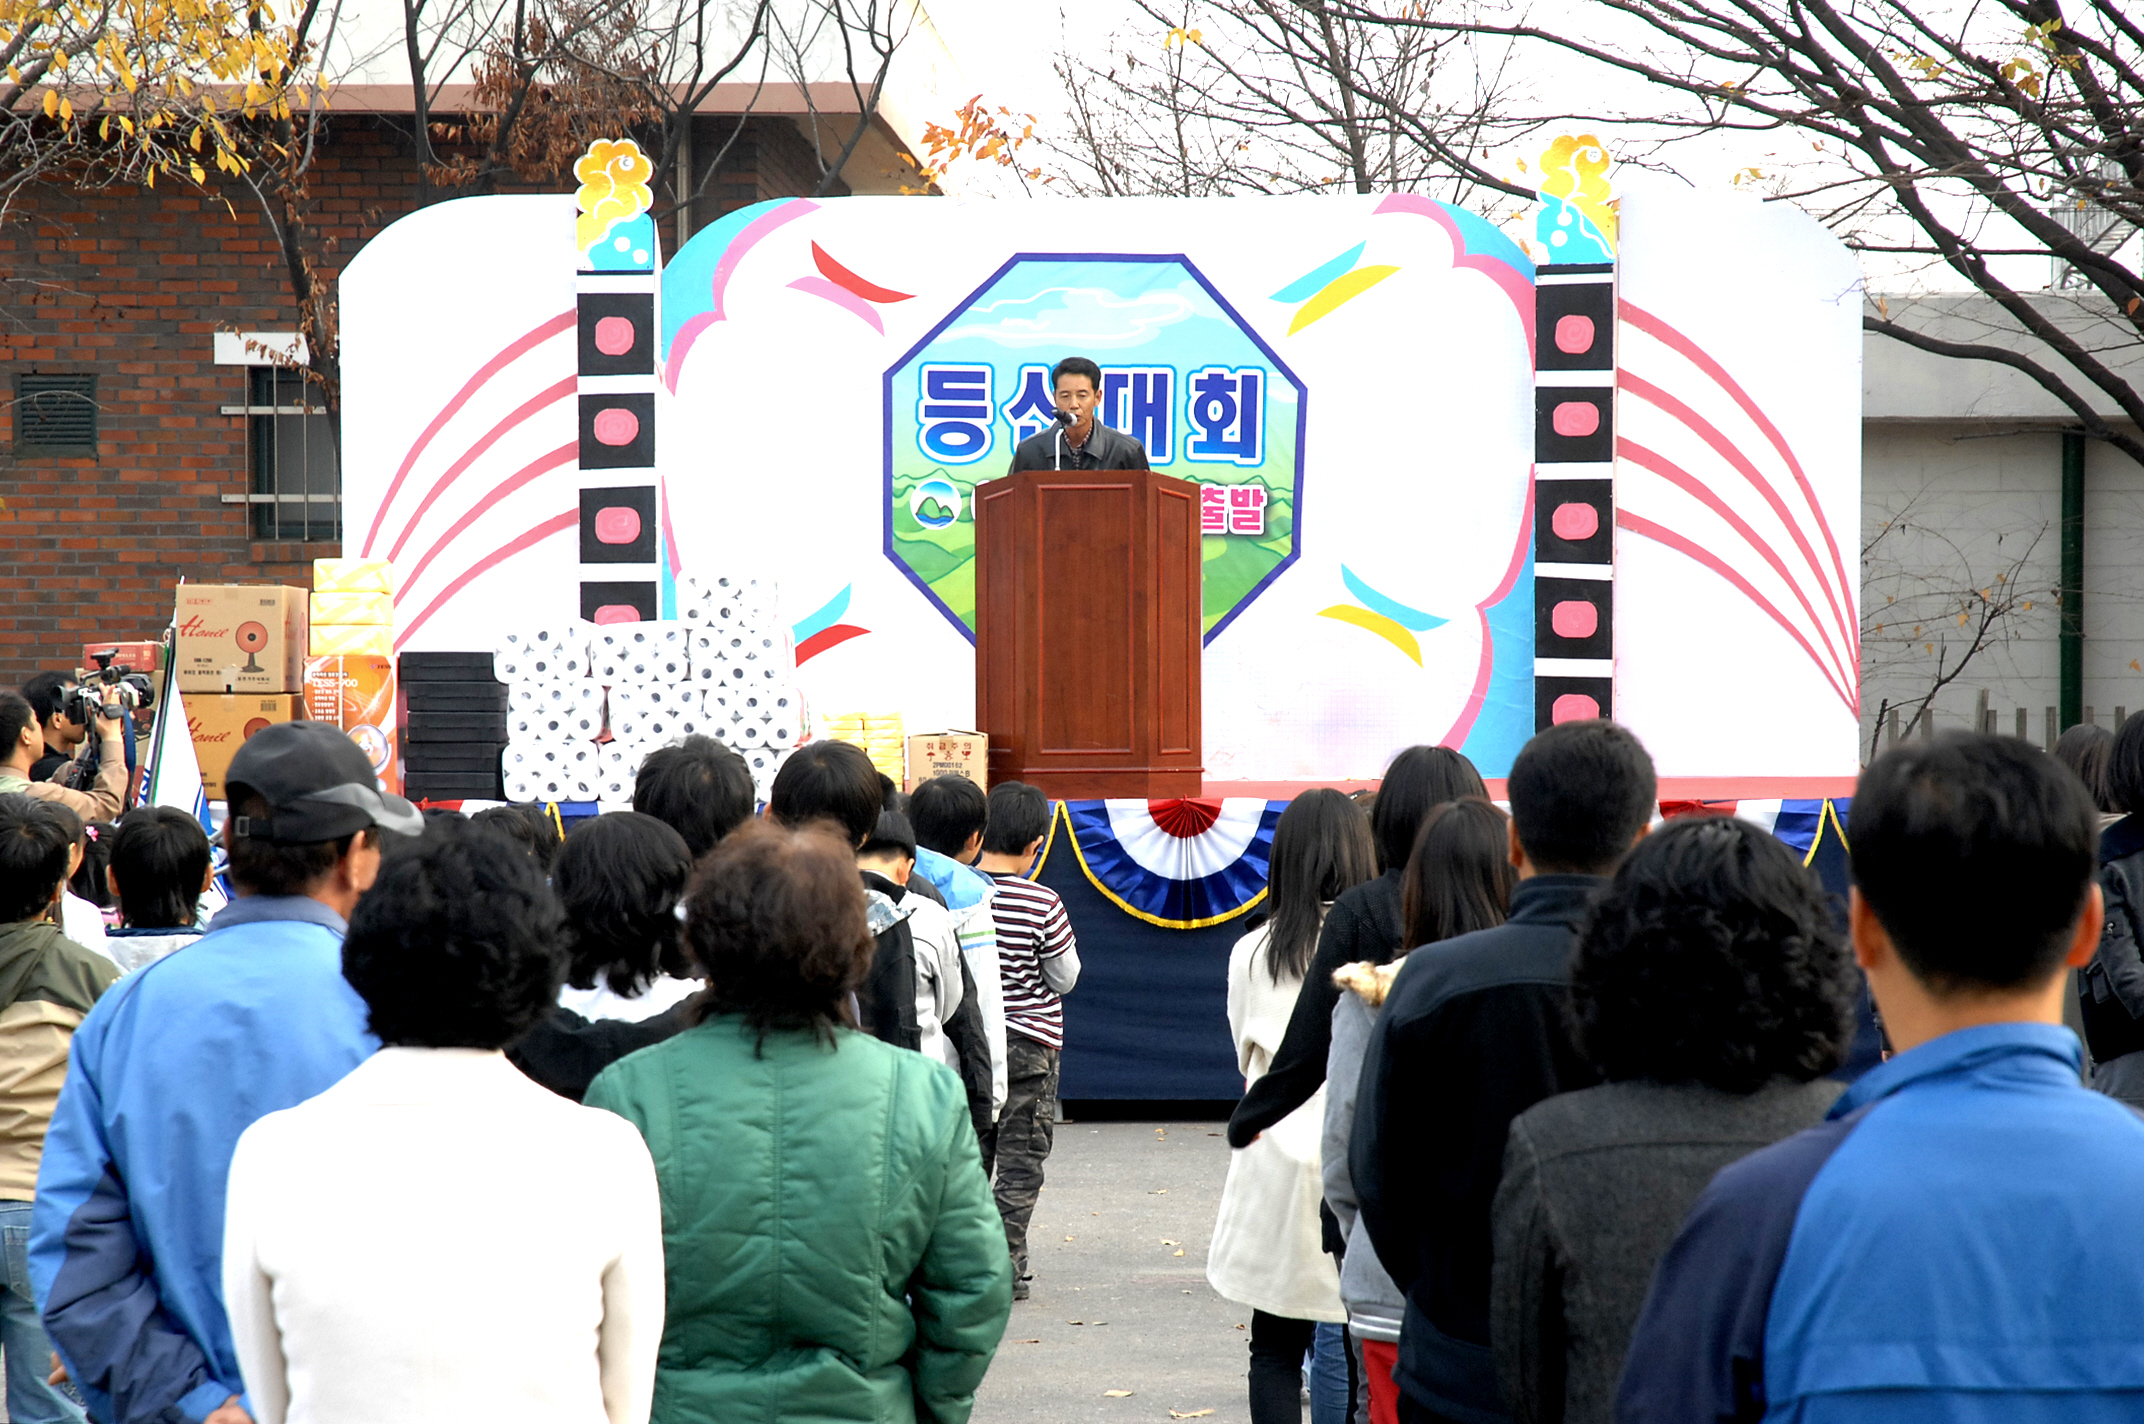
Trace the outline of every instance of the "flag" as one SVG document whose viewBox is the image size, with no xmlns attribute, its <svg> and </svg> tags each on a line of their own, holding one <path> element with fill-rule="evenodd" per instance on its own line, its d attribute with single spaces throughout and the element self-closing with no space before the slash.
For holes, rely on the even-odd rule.
<svg viewBox="0 0 2144 1424">
<path fill-rule="evenodd" d="M 180 689 L 175 678 L 168 680 L 165 698 L 156 726 L 150 767 L 144 786 L 142 805 L 175 807 L 195 816 L 212 835 L 215 829 L 209 817 L 208 800 Z"/>
</svg>

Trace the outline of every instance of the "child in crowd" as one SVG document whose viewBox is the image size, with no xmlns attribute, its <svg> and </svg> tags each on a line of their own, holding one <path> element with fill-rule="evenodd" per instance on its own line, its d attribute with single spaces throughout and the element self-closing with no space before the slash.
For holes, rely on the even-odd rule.
<svg viewBox="0 0 2144 1424">
<path fill-rule="evenodd" d="M 996 889 L 990 877 L 972 868 L 988 817 L 987 799 L 981 787 L 962 775 L 946 774 L 924 780 L 908 795 L 906 811 L 916 835 L 916 878 L 933 887 L 946 905 L 955 926 L 989 1060 L 987 1083 L 970 1082 L 971 1109 L 987 1177 L 993 1170 L 997 1119 L 1007 1097 L 1006 1034 L 1002 982 L 990 903 Z"/>
<path fill-rule="evenodd" d="M 951 1036 L 951 1027 L 964 1001 L 963 964 L 950 912 L 941 904 L 914 890 L 915 836 L 907 817 L 898 811 L 882 811 L 872 835 L 856 853 L 866 888 L 885 896 L 907 923 L 914 947 L 917 972 L 917 1011 L 921 1051 L 959 1071 L 963 1064 Z"/>
<path fill-rule="evenodd" d="M 636 773 L 632 809 L 667 823 L 681 835 L 695 861 L 751 816 L 756 802 L 752 777 L 741 756 L 708 736 L 694 735 L 649 754 Z"/>
<path fill-rule="evenodd" d="M 998 1127 L 996 1150 L 996 1196 L 1015 1270 L 1014 1299 L 1028 1299 L 1031 1279 L 1026 1230 L 1044 1179 L 1044 1165 L 1052 1146 L 1064 1025 L 1062 999 L 1076 984 L 1081 967 L 1070 922 L 1056 892 L 1026 878 L 1047 834 L 1052 807 L 1041 789 L 1012 780 L 995 785 L 988 794 L 988 821 L 982 840 L 979 867 L 996 882 L 992 904 L 1007 1023 L 1008 1096 Z"/>
<path fill-rule="evenodd" d="M 198 908 L 212 881 L 210 843 L 196 818 L 180 810 L 162 806 L 137 808 L 127 814 L 111 833 L 107 885 L 119 913 L 120 927 L 110 932 L 106 950 L 123 972 L 132 972 L 196 940 L 203 930 Z"/>
</svg>

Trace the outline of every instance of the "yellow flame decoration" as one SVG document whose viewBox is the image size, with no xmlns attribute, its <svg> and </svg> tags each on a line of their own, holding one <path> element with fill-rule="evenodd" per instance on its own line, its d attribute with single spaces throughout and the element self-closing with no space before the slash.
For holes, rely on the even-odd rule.
<svg viewBox="0 0 2144 1424">
<path fill-rule="evenodd" d="M 638 216 L 652 207 L 652 165 L 634 140 L 623 139 L 614 141 L 598 140 L 574 163 L 574 173 L 580 184 L 575 197 L 581 212 L 576 225 L 577 249 L 586 253 L 619 223 Z"/>
<path fill-rule="evenodd" d="M 1617 217 L 1607 176 L 1610 161 L 1605 145 L 1593 134 L 1558 136 L 1539 158 L 1544 177 L 1539 189 L 1543 195 L 1557 197 L 1581 211 L 1613 248 L 1618 244 Z"/>
</svg>

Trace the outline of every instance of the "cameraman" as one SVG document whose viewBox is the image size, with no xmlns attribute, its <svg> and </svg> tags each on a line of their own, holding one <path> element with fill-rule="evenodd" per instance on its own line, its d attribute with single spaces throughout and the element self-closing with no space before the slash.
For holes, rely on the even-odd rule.
<svg viewBox="0 0 2144 1424">
<path fill-rule="evenodd" d="M 79 685 L 72 672 L 44 671 L 36 674 L 24 684 L 21 690 L 36 714 L 44 737 L 45 753 L 30 770 L 29 778 L 33 783 L 55 780 L 68 761 L 72 760 L 88 737 L 88 726 L 69 715 L 70 705 L 81 701 L 75 697 Z"/>
<path fill-rule="evenodd" d="M 128 785 L 126 750 L 122 737 L 122 709 L 116 701 L 101 707 L 93 717 L 100 750 L 100 763 L 94 783 L 85 791 L 73 790 L 55 783 L 32 781 L 29 772 L 46 750 L 42 729 L 30 702 L 17 692 L 0 690 L 0 793 L 15 793 L 64 805 L 87 822 L 114 822 L 124 812 Z"/>
</svg>

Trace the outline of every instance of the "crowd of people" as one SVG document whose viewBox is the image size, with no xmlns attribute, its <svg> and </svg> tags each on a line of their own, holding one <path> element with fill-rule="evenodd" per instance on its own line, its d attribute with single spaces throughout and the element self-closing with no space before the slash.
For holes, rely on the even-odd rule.
<svg viewBox="0 0 2144 1424">
<path fill-rule="evenodd" d="M 1025 1238 L 1051 1144 L 1063 1010 L 1080 968 L 1070 922 L 1053 892 L 1027 879 L 1051 809 L 1034 787 L 939 777 L 902 796 L 852 744 L 813 742 L 787 761 L 762 812 L 741 757 L 698 736 L 652 754 L 638 771 L 633 807 L 566 827 L 548 806 L 424 813 L 379 789 L 363 753 L 334 727 L 301 721 L 267 727 L 240 747 L 227 776 L 222 903 L 207 834 L 190 814 L 150 806 L 107 821 L 101 805 L 0 790 L 0 1217 L 9 1268 L 0 1313 L 9 1420 L 191 1421 L 964 1419 L 1029 1274 Z M 26 778 L 46 731 L 28 698 L 0 693 L 0 725 Z M 76 900 L 106 934 L 83 944 L 66 908 Z"/>
<path fill-rule="evenodd" d="M 2052 756 L 2017 740 L 1953 732 L 1891 750 L 1864 772 L 1850 810 L 1850 897 L 1828 897 L 1800 856 L 1754 824 L 1714 814 L 1656 822 L 1656 775 L 1639 741 L 1607 721 L 1562 723 L 1528 742 L 1507 778 L 1508 816 L 1458 753 L 1419 746 L 1394 759 L 1366 812 L 1334 791 L 1298 796 L 1275 827 L 1267 921 L 1238 943 L 1229 968 L 1230 1020 L 1247 1086 L 1228 1127 L 1233 1153 L 1208 1264 L 1215 1288 L 1252 1308 L 1249 1406 L 1253 1424 L 1300 1421 L 1306 1388 L 1314 1424 L 1420 1424 L 2110 1420 L 2144 1415 L 2133 1312 L 2144 1303 L 2144 1224 L 2132 1207 L 2144 1170 L 2144 870 L 2144 737 L 2142 713 L 2118 731 L 2068 737 Z"/>
<path fill-rule="evenodd" d="M 1031 875 L 1052 810 L 1036 787 L 938 776 L 904 796 L 851 744 L 810 742 L 783 766 L 762 809 L 740 758 L 702 737 L 649 756 L 625 810 L 566 826 L 545 806 L 423 813 L 378 788 L 364 755 L 334 727 L 293 721 L 247 740 L 229 769 L 222 901 L 202 826 L 165 807 L 110 815 L 91 789 L 31 779 L 48 746 L 81 750 L 101 728 L 50 727 L 79 702 L 0 697 L 0 1120 L 0 1332 L 9 1420 L 211 1424 L 508 1418 L 518 1421 L 964 1421 L 1032 1271 L 1027 1236 L 1049 1156 L 1077 943 L 1063 903 Z M 1837 903 L 1778 839 L 1729 816 L 1657 819 L 1653 764 L 1628 730 L 1596 720 L 1548 728 L 1518 754 L 1500 807 L 1459 752 L 1418 746 L 1395 757 L 1373 796 L 1306 790 L 1278 818 L 1263 918 L 1229 956 L 1227 1010 L 1245 1083 L 1207 1269 L 1217 1291 L 1248 1306 L 1250 1417 L 1331 1424 L 1739 1420 L 2112 1420 L 2144 1413 L 2144 1368 L 2127 1323 L 2144 1303 L 2144 1119 L 2144 790 L 2144 713 L 2115 733 L 2069 739 L 2050 756 L 2015 740 L 1953 732 L 1891 750 L 1864 773 L 1850 813 L 1852 896 Z"/>
</svg>

